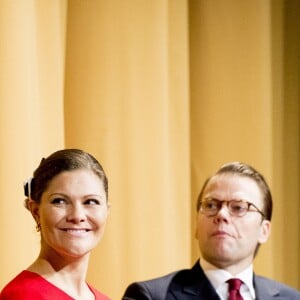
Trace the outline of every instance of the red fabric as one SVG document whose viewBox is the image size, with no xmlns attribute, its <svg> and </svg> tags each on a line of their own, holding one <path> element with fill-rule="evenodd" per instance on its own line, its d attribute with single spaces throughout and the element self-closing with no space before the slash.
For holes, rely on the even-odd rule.
<svg viewBox="0 0 300 300">
<path fill-rule="evenodd" d="M 243 282 L 239 279 L 234 278 L 227 281 L 229 285 L 228 292 L 229 290 L 229 296 L 228 300 L 243 300 L 243 298 L 240 293 L 240 287 L 242 283 Z"/>
<path fill-rule="evenodd" d="M 71 297 L 62 290 L 58 288 L 38 274 L 26 270 L 23 271 L 4 287 L 0 295 L 0 300 L 36 300 L 34 299 L 43 300 L 75 300 Z M 90 286 L 89 286 L 91 290 L 94 294 L 96 300 L 109 300 L 109 298 Z"/>
</svg>

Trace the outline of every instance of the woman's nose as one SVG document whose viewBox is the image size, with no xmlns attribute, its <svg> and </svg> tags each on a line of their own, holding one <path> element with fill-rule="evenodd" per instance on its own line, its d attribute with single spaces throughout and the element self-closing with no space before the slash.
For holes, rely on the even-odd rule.
<svg viewBox="0 0 300 300">
<path fill-rule="evenodd" d="M 86 215 L 84 207 L 81 206 L 83 205 L 77 204 L 73 204 L 75 205 L 71 205 L 68 211 L 67 217 L 67 221 L 71 222 L 76 223 L 84 222 L 86 219 Z"/>
</svg>

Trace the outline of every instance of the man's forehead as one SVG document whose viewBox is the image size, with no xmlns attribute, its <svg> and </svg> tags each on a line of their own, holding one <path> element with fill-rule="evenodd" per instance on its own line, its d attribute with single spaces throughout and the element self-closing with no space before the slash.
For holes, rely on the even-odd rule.
<svg viewBox="0 0 300 300">
<path fill-rule="evenodd" d="M 249 198 L 254 198 L 259 200 L 261 197 L 261 192 L 256 182 L 251 178 L 237 174 L 233 173 L 222 173 L 224 174 L 219 174 L 212 176 L 208 182 L 204 191 L 204 197 L 211 196 L 217 197 L 218 196 L 224 198 L 229 197 L 233 199 L 240 199 L 249 201 Z M 226 200 L 231 200 L 230 198 Z"/>
</svg>

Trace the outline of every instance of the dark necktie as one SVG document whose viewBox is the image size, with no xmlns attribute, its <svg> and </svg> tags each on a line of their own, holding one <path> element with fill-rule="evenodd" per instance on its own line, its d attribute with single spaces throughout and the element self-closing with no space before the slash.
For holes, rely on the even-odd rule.
<svg viewBox="0 0 300 300">
<path fill-rule="evenodd" d="M 240 287 L 242 283 L 243 282 L 239 279 L 234 278 L 229 280 L 228 281 L 228 288 L 229 296 L 228 300 L 243 300 L 243 298 L 240 293 Z"/>
</svg>

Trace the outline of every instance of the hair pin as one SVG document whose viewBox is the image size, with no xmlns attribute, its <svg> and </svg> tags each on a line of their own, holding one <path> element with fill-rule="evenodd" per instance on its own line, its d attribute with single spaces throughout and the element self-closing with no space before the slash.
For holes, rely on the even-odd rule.
<svg viewBox="0 0 300 300">
<path fill-rule="evenodd" d="M 29 177 L 24 183 L 24 192 L 25 196 L 29 198 L 30 199 L 31 199 L 32 183 L 33 177 Z"/>
</svg>

